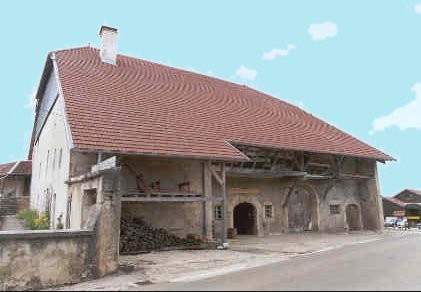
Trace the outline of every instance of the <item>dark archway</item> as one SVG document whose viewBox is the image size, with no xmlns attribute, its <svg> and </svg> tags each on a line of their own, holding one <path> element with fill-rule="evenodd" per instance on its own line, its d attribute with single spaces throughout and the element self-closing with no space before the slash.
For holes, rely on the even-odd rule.
<svg viewBox="0 0 421 292">
<path fill-rule="evenodd" d="M 234 208 L 234 226 L 237 230 L 237 234 L 242 235 L 257 235 L 256 216 L 256 208 L 252 204 L 248 203 L 241 203 Z"/>
<path fill-rule="evenodd" d="M 350 231 L 357 230 L 361 230 L 361 226 L 360 213 L 358 206 L 354 204 L 351 204 L 346 207 L 346 218 L 348 226 L 348 228 Z"/>
</svg>

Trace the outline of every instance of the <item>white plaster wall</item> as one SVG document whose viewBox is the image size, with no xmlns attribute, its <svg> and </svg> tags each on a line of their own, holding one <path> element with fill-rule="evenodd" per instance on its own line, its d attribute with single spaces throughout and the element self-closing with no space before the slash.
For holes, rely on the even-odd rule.
<svg viewBox="0 0 421 292">
<path fill-rule="evenodd" d="M 95 189 L 97 191 L 97 195 L 96 200 L 97 204 L 101 204 L 104 202 L 103 191 L 102 185 L 103 181 L 102 177 L 98 177 L 93 179 L 78 183 L 73 184 L 69 186 L 68 193 L 72 195 L 71 216 L 70 225 L 70 229 L 82 229 L 85 222 L 82 222 L 83 204 L 82 204 L 85 194 L 86 196 L 86 191 Z"/>
<path fill-rule="evenodd" d="M 31 207 L 42 212 L 46 211 L 47 197 L 56 194 L 55 211 L 54 217 L 56 224 L 58 215 L 63 214 L 63 223 L 66 223 L 67 195 L 68 186 L 64 183 L 69 177 L 70 135 L 65 124 L 64 101 L 61 95 L 58 94 L 57 82 L 48 82 L 46 94 L 58 96 L 58 97 L 39 135 L 39 138 L 35 142 L 33 149 L 33 163 L 31 187 Z M 50 78 L 55 79 L 55 75 L 52 71 Z M 47 97 L 46 102 L 51 102 Z M 41 109 L 46 108 L 41 105 Z"/>
</svg>

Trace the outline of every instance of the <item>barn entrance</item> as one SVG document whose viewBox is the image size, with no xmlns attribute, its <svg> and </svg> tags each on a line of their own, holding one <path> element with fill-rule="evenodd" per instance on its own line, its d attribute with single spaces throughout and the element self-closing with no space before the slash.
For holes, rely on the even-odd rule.
<svg viewBox="0 0 421 292">
<path fill-rule="evenodd" d="M 360 230 L 361 228 L 360 214 L 358 206 L 354 204 L 351 204 L 346 207 L 346 216 L 348 227 L 350 231 L 356 230 Z"/>
<path fill-rule="evenodd" d="M 252 204 L 248 203 L 241 203 L 234 208 L 234 226 L 237 230 L 237 234 L 242 235 L 257 235 L 256 216 L 256 208 Z"/>
<path fill-rule="evenodd" d="M 318 230 L 317 221 L 317 200 L 315 195 L 303 187 L 297 187 L 291 196 L 288 200 L 288 228 L 289 232 L 316 231 Z"/>
</svg>

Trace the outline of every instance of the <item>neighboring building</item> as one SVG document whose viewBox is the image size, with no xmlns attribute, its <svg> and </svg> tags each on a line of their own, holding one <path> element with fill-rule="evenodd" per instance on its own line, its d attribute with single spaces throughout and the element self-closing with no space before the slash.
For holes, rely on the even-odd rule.
<svg viewBox="0 0 421 292">
<path fill-rule="evenodd" d="M 292 105 L 246 86 L 134 58 L 116 54 L 117 30 L 103 26 L 100 33 L 102 40 L 101 49 L 85 47 L 52 52 L 48 55 L 37 95 L 36 115 L 30 153 L 33 163 L 33 177 L 31 187 L 31 205 L 40 210 L 49 209 L 54 221 L 62 214 L 68 228 L 83 228 L 94 206 L 111 199 L 124 216 L 142 216 L 154 226 L 166 229 L 178 235 L 190 233 L 225 239 L 227 228 L 236 228 L 239 234 L 265 235 L 286 232 L 319 231 L 366 229 L 379 230 L 383 229 L 383 214 L 379 191 L 377 163 L 389 161 L 393 158 Z"/>
<path fill-rule="evenodd" d="M 398 199 L 394 197 L 383 197 L 382 199 L 383 203 L 383 207 L 384 217 L 404 217 L 405 215 L 405 207 L 406 203 L 401 201 Z"/>
<path fill-rule="evenodd" d="M 13 215 L 22 210 L 29 208 L 30 185 L 32 166 L 31 161 L 19 161 L 0 165 L 0 216 Z"/>
<path fill-rule="evenodd" d="M 421 203 L 421 190 L 405 189 L 394 196 L 394 197 L 402 202 L 407 203 Z"/>
<path fill-rule="evenodd" d="M 408 220 L 409 226 L 415 226 L 416 223 L 421 222 L 421 190 L 406 189 L 391 197 L 383 197 L 383 203 L 384 217 L 406 217 Z"/>
</svg>

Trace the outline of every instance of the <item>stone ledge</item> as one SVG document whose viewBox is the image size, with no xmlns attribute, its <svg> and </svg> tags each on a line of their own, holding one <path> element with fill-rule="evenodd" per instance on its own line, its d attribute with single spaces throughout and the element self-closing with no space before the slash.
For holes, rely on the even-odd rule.
<svg viewBox="0 0 421 292">
<path fill-rule="evenodd" d="M 96 235 L 93 230 L 29 230 L 27 231 L 0 231 L 0 241 L 9 240 L 32 239 L 44 239 L 65 238 L 88 237 Z"/>
</svg>

